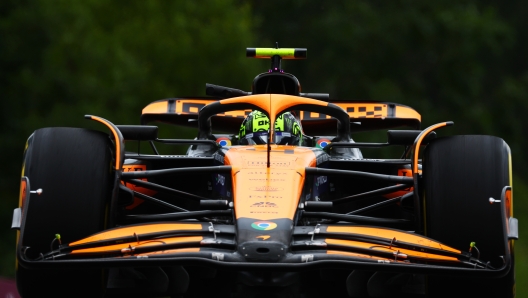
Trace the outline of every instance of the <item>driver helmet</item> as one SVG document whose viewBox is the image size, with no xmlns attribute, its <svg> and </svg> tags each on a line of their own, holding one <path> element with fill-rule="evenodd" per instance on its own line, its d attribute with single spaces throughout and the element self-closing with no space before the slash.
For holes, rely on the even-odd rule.
<svg viewBox="0 0 528 298">
<path fill-rule="evenodd" d="M 267 144 L 268 136 L 270 125 L 268 116 L 262 112 L 255 110 L 248 115 L 244 120 L 241 125 L 239 133 L 239 145 L 250 145 Z M 300 123 L 298 121 L 290 112 L 286 112 L 277 117 L 275 124 L 275 133 L 272 143 L 280 145 L 302 145 L 302 135 Z"/>
</svg>

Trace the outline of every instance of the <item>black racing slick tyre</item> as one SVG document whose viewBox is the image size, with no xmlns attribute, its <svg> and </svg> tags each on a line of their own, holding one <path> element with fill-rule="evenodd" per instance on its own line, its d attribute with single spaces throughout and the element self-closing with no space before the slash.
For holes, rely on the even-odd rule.
<svg viewBox="0 0 528 298">
<path fill-rule="evenodd" d="M 505 236 L 502 226 L 501 207 L 499 203 L 490 204 L 490 197 L 500 201 L 503 188 L 511 185 L 511 172 L 510 149 L 502 139 L 493 136 L 475 135 L 440 138 L 430 143 L 424 152 L 423 163 L 424 204 L 425 220 L 425 233 L 429 237 L 463 251 L 469 251 L 471 241 L 475 242 L 480 254 L 480 260 L 489 261 L 493 267 L 499 268 L 505 264 L 500 257 L 506 255 Z M 513 255 L 513 246 L 510 239 L 509 245 L 511 252 L 511 269 L 505 276 L 493 279 L 428 275 L 427 288 L 428 297 L 470 296 L 475 297 L 515 297 L 515 281 Z M 473 249 L 474 256 L 478 256 Z"/>
<path fill-rule="evenodd" d="M 31 194 L 24 207 L 23 220 L 18 249 L 28 259 L 38 258 L 41 253 L 49 252 L 56 234 L 60 234 L 62 243 L 68 243 L 81 239 L 104 229 L 106 216 L 105 209 L 110 199 L 113 181 L 111 168 L 112 154 L 108 135 L 100 132 L 77 128 L 45 128 L 37 130 L 29 139 L 25 153 L 22 175 L 28 177 L 31 190 L 42 189 L 41 195 Z M 93 297 L 102 296 L 104 290 L 103 283 L 103 271 L 99 269 L 28 269 L 17 263 L 16 277 L 18 290 L 22 297 Z M 57 249 L 58 243 L 54 242 L 53 248 Z"/>
</svg>

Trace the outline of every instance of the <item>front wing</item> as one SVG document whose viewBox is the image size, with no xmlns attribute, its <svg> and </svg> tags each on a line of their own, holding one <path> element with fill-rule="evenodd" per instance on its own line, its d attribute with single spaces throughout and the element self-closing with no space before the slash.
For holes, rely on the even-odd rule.
<svg viewBox="0 0 528 298">
<path fill-rule="evenodd" d="M 33 260 L 26 257 L 26 250 L 31 248 L 18 246 L 17 252 L 19 261 L 22 266 L 31 268 L 84 267 L 133 267 L 183 265 L 201 265 L 220 268 L 231 268 L 239 270 L 266 269 L 289 271 L 299 271 L 308 268 L 342 268 L 398 272 L 467 275 L 483 277 L 499 277 L 509 272 L 511 260 L 508 240 L 504 239 L 508 254 L 503 256 L 504 264 L 499 268 L 493 268 L 487 263 L 476 258 L 472 253 L 458 250 L 423 236 L 399 230 L 369 226 L 345 225 L 323 225 L 294 227 L 292 231 L 292 241 L 289 248 L 284 248 L 263 234 L 257 237 L 259 245 L 251 241 L 251 245 L 237 244 L 235 240 L 236 227 L 232 225 L 214 225 L 209 222 L 164 222 L 125 226 L 104 231 L 72 243 L 56 245 L 53 250 Z"/>
</svg>

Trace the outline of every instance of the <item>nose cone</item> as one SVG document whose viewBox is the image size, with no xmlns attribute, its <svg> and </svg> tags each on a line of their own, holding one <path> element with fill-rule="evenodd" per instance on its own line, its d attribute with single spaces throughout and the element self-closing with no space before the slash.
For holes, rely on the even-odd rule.
<svg viewBox="0 0 528 298">
<path fill-rule="evenodd" d="M 237 222 L 238 233 L 237 234 L 238 251 L 247 261 L 262 262 L 276 262 L 282 259 L 288 251 L 288 246 L 291 241 L 292 227 L 292 221 L 288 219 L 278 219 L 266 221 L 248 218 L 239 218 Z"/>
</svg>

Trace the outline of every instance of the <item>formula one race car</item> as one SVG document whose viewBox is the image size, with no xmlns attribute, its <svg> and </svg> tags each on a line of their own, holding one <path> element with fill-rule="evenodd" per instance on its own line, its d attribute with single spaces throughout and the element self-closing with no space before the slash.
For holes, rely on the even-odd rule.
<svg viewBox="0 0 528 298">
<path fill-rule="evenodd" d="M 254 79 L 251 92 L 206 84 L 206 97 L 165 99 L 151 103 L 143 109 L 140 126 L 121 126 L 96 116 L 85 116 L 106 126 L 110 134 L 79 128 L 45 128 L 35 131 L 28 139 L 24 156 L 19 207 L 14 211 L 13 228 L 19 230 L 17 249 L 17 285 L 22 296 L 154 297 L 443 297 L 450 296 L 515 297 L 513 241 L 518 238 L 517 220 L 512 216 L 512 178 L 510 149 L 502 139 L 493 136 L 465 135 L 436 138 L 436 130 L 454 123 L 445 121 L 421 130 L 421 116 L 410 107 L 388 102 L 330 100 L 328 94 L 303 93 L 296 77 L 281 70 L 281 59 L 302 59 L 307 57 L 307 49 L 282 49 L 278 48 L 247 48 L 247 57 L 271 59 L 271 68 Z M 195 139 L 160 139 L 156 122 L 199 128 Z M 354 133 L 387 129 L 387 143 L 354 142 L 351 137 Z M 362 151 L 398 146 L 402 149 L 395 158 L 364 157 Z M 160 146 L 186 145 L 187 154 L 160 154 Z"/>
</svg>

